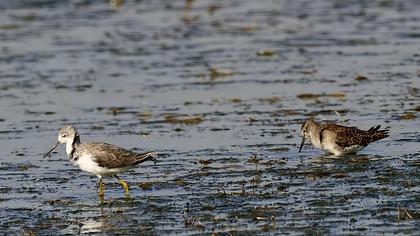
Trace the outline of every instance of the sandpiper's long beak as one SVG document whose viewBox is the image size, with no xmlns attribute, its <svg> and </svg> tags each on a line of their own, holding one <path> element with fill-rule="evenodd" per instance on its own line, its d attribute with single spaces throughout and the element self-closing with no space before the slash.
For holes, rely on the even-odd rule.
<svg viewBox="0 0 420 236">
<path fill-rule="evenodd" d="M 44 158 L 50 155 L 53 150 L 61 143 L 59 142 L 58 141 L 55 145 L 48 153 L 43 156 L 43 158 Z"/>
<path fill-rule="evenodd" d="M 302 139 L 299 149 L 298 153 L 299 151 L 300 153 L 304 145 L 306 138 L 307 137 L 303 136 Z"/>
</svg>

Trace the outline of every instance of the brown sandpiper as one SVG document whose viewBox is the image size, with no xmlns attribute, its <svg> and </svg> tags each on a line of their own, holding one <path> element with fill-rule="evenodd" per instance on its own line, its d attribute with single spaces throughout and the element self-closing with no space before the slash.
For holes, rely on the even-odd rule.
<svg viewBox="0 0 420 236">
<path fill-rule="evenodd" d="M 354 154 L 366 147 L 366 146 L 372 142 L 388 137 L 388 130 L 380 130 L 380 125 L 372 127 L 368 130 L 362 130 L 355 127 L 348 127 L 332 123 L 318 123 L 312 118 L 307 120 L 302 124 L 301 129 L 302 141 L 299 148 L 299 153 L 301 151 L 306 139 L 310 138 L 312 144 L 316 147 L 334 155 L 339 156 L 347 154 Z"/>
</svg>

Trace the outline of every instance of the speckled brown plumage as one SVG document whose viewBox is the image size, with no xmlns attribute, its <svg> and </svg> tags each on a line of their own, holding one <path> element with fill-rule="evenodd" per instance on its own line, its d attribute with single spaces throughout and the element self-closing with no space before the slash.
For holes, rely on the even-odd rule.
<svg viewBox="0 0 420 236">
<path fill-rule="evenodd" d="M 334 132 L 336 135 L 336 144 L 341 147 L 349 147 L 355 145 L 366 146 L 370 143 L 384 138 L 388 137 L 388 130 L 379 130 L 380 125 L 373 127 L 366 131 L 359 129 L 355 127 L 348 127 L 339 125 L 332 123 L 328 123 L 320 126 L 320 139 L 322 144 L 324 131 L 328 130 Z"/>
<path fill-rule="evenodd" d="M 376 126 L 372 127 L 368 130 L 362 130 L 355 127 L 348 127 L 331 123 L 318 123 L 312 119 L 308 119 L 303 124 L 301 128 L 302 140 L 299 150 L 300 153 L 305 141 L 309 137 L 313 145 L 318 148 L 336 155 L 341 155 L 349 153 L 356 153 L 365 147 L 370 143 L 388 137 L 388 130 L 380 130 L 380 126 Z"/>
</svg>

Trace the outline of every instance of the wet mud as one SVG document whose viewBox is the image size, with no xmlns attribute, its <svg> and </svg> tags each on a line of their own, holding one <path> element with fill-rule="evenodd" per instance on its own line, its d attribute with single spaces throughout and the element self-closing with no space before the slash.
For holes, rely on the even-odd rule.
<svg viewBox="0 0 420 236">
<path fill-rule="evenodd" d="M 420 211 L 419 195 L 420 59 L 420 4 L 415 1 L 110 1 L 35 1 L 20 0 L 0 2 L 0 231 L 6 234 L 44 235 L 75 234 L 210 235 L 267 235 L 382 234 L 387 233 L 418 234 Z M 161 152 L 157 163 L 146 163 L 121 175 L 130 185 L 131 199 L 127 200 L 121 187 L 113 178 L 105 178 L 105 204 L 100 204 L 97 194 L 97 178 L 81 171 L 68 162 L 63 146 L 48 159 L 41 158 L 56 141 L 59 128 L 66 124 L 74 124 L 78 129 L 82 141 L 103 141 L 136 151 L 155 150 Z M 390 130 L 390 137 L 372 144 L 358 154 L 337 159 L 325 155 L 307 143 L 298 154 L 301 121 L 311 116 L 318 120 L 328 120 L 365 129 L 378 125 Z"/>
</svg>

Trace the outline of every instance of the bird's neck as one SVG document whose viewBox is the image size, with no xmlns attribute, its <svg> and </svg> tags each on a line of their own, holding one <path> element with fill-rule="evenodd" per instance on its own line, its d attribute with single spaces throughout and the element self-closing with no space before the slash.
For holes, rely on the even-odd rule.
<svg viewBox="0 0 420 236">
<path fill-rule="evenodd" d="M 75 150 L 76 146 L 80 144 L 80 138 L 78 134 L 76 134 L 76 135 L 72 141 L 73 142 L 67 142 L 66 145 L 66 153 L 69 159 L 72 159 L 73 158 L 73 154 Z"/>
<path fill-rule="evenodd" d="M 310 138 L 313 145 L 317 147 L 321 147 L 322 145 L 320 138 L 320 132 L 321 132 L 320 128 L 320 124 L 315 122 L 314 121 L 311 125 L 309 133 L 310 133 Z"/>
</svg>

